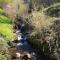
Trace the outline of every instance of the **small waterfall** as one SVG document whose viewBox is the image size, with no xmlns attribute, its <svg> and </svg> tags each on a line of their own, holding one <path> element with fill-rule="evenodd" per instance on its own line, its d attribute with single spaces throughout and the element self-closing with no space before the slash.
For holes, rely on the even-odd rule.
<svg viewBox="0 0 60 60">
<path fill-rule="evenodd" d="M 17 30 L 16 32 L 18 41 L 16 48 L 17 46 L 17 49 L 19 49 L 27 51 L 32 51 L 33 50 L 31 46 L 28 42 L 28 40 L 26 36 L 21 33 L 21 32 Z"/>
<path fill-rule="evenodd" d="M 16 48 L 17 48 L 17 51 L 20 51 L 21 50 L 23 54 L 25 53 L 26 54 L 28 53 L 29 54 L 29 53 L 32 53 L 33 55 L 35 55 L 36 58 L 36 60 L 43 60 L 37 51 L 31 45 L 28 41 L 26 34 L 21 31 L 22 30 L 22 25 L 21 25 L 22 24 L 21 21 L 22 19 L 18 19 L 18 22 L 19 22 L 17 31 L 16 30 L 17 40 L 18 40 L 18 42 L 17 41 Z M 21 24 L 20 23 L 21 23 Z"/>
</svg>

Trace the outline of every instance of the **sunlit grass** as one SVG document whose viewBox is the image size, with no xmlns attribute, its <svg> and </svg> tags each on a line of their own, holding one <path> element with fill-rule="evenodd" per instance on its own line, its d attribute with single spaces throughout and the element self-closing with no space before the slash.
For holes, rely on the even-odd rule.
<svg viewBox="0 0 60 60">
<path fill-rule="evenodd" d="M 8 18 L 8 17 L 1 15 L 0 16 L 0 23 L 12 23 L 11 19 Z"/>
<path fill-rule="evenodd" d="M 13 39 L 13 35 L 12 24 L 12 20 L 6 16 L 2 15 L 4 12 L 4 10 L 0 9 L 0 34 L 3 34 L 1 35 L 5 38 L 4 39 L 8 41 Z"/>
<path fill-rule="evenodd" d="M 4 10 L 0 9 L 0 14 L 4 14 Z"/>
<path fill-rule="evenodd" d="M 13 37 L 12 26 L 13 25 L 8 24 L 0 23 L 0 33 L 4 36 L 6 40 L 10 40 L 11 38 L 11 41 Z"/>
</svg>

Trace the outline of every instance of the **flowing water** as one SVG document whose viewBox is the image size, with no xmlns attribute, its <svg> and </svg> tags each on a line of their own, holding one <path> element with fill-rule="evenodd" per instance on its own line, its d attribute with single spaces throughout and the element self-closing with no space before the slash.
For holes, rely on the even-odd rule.
<svg viewBox="0 0 60 60">
<path fill-rule="evenodd" d="M 22 25 L 21 19 L 18 19 L 19 25 L 18 26 L 18 30 L 16 32 L 18 42 L 17 42 L 16 46 L 17 50 L 21 50 L 23 53 L 24 55 L 24 52 L 29 53 L 34 53 L 34 54 L 36 58 L 36 60 L 45 60 L 43 58 L 43 54 L 39 54 L 32 46 L 28 41 L 26 34 L 25 34 L 21 31 L 22 29 L 21 23 Z"/>
<path fill-rule="evenodd" d="M 38 55 L 40 54 L 36 53 L 38 52 L 34 50 L 36 49 L 33 49 L 31 45 L 30 45 L 26 36 L 27 35 L 22 34 L 19 30 L 16 32 L 18 41 L 19 41 L 16 46 L 17 50 L 22 50 L 24 52 L 30 53 L 29 52 L 35 53 L 36 60 L 43 60 L 40 58 L 42 57 Z"/>
</svg>

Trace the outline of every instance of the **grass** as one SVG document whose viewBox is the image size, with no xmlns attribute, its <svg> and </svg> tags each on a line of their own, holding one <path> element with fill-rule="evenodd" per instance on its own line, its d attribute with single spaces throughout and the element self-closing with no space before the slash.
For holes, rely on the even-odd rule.
<svg viewBox="0 0 60 60">
<path fill-rule="evenodd" d="M 13 39 L 13 35 L 12 28 L 11 29 L 12 25 L 10 24 L 8 24 L 0 23 L 0 32 L 4 37 L 6 40 L 10 40 Z"/>
<path fill-rule="evenodd" d="M 0 60 L 6 60 L 6 57 L 4 55 L 0 54 Z"/>
<path fill-rule="evenodd" d="M 4 10 L 0 9 L 0 14 L 4 14 Z"/>
<path fill-rule="evenodd" d="M 13 39 L 14 37 L 13 38 L 14 33 L 13 35 L 12 24 L 12 20 L 9 18 L 1 14 L 0 15 L 0 34 L 3 34 L 1 35 L 5 38 L 4 39 L 8 41 Z M 3 13 L 4 12 L 1 8 L 0 11 L 0 13 Z"/>
<path fill-rule="evenodd" d="M 7 60 L 7 58 L 10 55 L 8 54 L 8 49 L 7 49 L 8 47 L 7 47 L 7 43 L 8 41 L 12 41 L 14 37 L 13 30 L 12 30 L 12 20 L 3 14 L 4 12 L 2 9 L 0 9 L 0 33 L 3 38 L 0 37 L 1 39 L 0 39 L 0 60 Z M 5 50 L 7 50 L 5 51 Z M 5 53 L 3 54 L 3 53 Z M 7 51 L 7 52 L 6 51 Z"/>
<path fill-rule="evenodd" d="M 11 24 L 12 22 L 8 17 L 1 15 L 0 16 L 0 23 L 4 23 Z"/>
</svg>

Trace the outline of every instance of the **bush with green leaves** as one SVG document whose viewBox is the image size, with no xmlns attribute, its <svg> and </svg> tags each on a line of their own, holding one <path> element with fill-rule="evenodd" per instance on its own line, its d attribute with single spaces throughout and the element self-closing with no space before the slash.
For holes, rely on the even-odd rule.
<svg viewBox="0 0 60 60">
<path fill-rule="evenodd" d="M 60 19 L 56 17 L 58 16 L 55 15 L 54 17 L 49 15 L 48 16 L 49 13 L 48 11 L 47 14 L 48 13 L 47 15 L 46 13 L 47 10 L 49 11 L 49 8 L 45 8 L 48 9 L 46 10 L 44 9 L 40 11 L 33 11 L 30 15 L 30 20 L 29 20 L 31 25 L 34 26 L 34 29 L 31 30 L 29 36 L 29 40 L 31 44 L 35 47 L 36 47 L 39 52 L 41 51 L 48 57 L 50 57 L 48 59 L 52 60 L 56 60 L 54 59 L 59 60 L 60 58 L 59 59 L 60 54 L 59 56 L 60 52 L 59 54 L 58 52 L 60 48 L 59 45 L 60 47 L 60 40 L 59 42 L 60 36 L 60 27 L 59 29 L 60 25 Z M 54 8 L 53 8 L 51 8 L 54 12 L 54 9 L 55 7 L 57 10 L 58 8 L 58 7 L 53 5 Z M 54 14 L 50 11 L 50 14 L 51 12 L 54 16 L 55 12 Z M 45 10 L 45 12 L 43 11 Z M 56 13 L 58 13 L 57 11 Z M 55 5 L 56 5 L 56 4 L 55 3 Z"/>
</svg>

